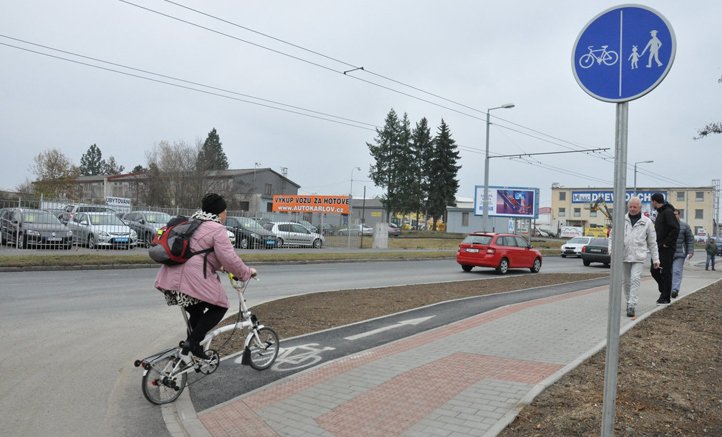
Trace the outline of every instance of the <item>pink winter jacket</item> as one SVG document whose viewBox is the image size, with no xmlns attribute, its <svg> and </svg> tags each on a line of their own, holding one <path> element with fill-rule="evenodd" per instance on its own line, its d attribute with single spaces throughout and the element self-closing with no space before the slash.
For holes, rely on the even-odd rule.
<svg viewBox="0 0 722 437">
<path fill-rule="evenodd" d="M 211 221 L 206 221 L 200 225 L 191 238 L 190 247 L 193 252 L 212 247 L 214 251 L 207 254 L 206 275 L 204 279 L 204 254 L 195 255 L 183 264 L 172 266 L 162 265 L 156 277 L 155 287 L 167 290 L 175 290 L 208 303 L 227 308 L 229 304 L 225 291 L 216 272 L 223 267 L 226 271 L 243 280 L 248 280 L 252 272 L 236 254 L 228 236 L 226 227 L 221 224 Z"/>
</svg>

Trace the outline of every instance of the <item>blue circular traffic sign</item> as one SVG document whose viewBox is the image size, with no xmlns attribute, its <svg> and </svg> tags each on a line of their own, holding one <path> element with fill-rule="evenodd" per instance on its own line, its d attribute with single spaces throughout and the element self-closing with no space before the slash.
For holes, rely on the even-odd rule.
<svg viewBox="0 0 722 437">
<path fill-rule="evenodd" d="M 633 100 L 650 92 L 665 78 L 673 63 L 676 50 L 676 41 L 672 27 L 662 15 L 649 7 L 638 5 L 622 5 L 604 11 L 591 20 L 580 33 L 575 43 L 572 55 L 572 68 L 576 79 L 582 89 L 596 99 L 609 102 L 623 102 Z"/>
</svg>

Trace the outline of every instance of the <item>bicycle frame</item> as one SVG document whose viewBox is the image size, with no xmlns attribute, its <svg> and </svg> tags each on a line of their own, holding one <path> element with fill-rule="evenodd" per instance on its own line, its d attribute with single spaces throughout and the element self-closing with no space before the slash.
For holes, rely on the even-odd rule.
<svg viewBox="0 0 722 437">
<path fill-rule="evenodd" d="M 245 300 L 245 292 L 250 281 L 240 281 L 230 278 L 231 284 L 234 289 L 237 293 L 239 301 L 239 313 L 242 319 L 233 324 L 226 325 L 215 329 L 208 333 L 200 343 L 205 349 L 209 349 L 213 339 L 223 333 L 232 331 L 236 329 L 254 328 L 259 329 L 265 326 L 258 323 L 256 317 L 250 312 Z M 245 338 L 244 349 L 247 347 L 252 339 L 253 331 Z M 181 311 L 188 327 L 188 315 L 182 307 Z"/>
</svg>

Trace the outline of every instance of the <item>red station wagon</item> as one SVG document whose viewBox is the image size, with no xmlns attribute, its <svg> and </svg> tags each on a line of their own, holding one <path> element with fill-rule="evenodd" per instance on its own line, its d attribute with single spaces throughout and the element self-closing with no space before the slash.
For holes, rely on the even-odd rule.
<svg viewBox="0 0 722 437">
<path fill-rule="evenodd" d="M 506 274 L 509 268 L 528 268 L 533 273 L 539 273 L 542 263 L 542 254 L 537 250 L 532 248 L 531 244 L 524 238 L 516 235 L 478 232 L 470 234 L 460 243 L 456 258 L 457 262 L 465 272 L 470 272 L 474 266 L 495 268 L 498 274 Z"/>
</svg>

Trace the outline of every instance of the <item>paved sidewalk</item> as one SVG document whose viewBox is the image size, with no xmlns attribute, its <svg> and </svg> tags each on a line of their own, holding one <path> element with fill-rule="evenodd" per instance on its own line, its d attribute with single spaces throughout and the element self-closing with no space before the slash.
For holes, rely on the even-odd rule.
<svg viewBox="0 0 722 437">
<path fill-rule="evenodd" d="M 606 345 L 608 287 L 604 286 L 504 307 L 357 354 L 346 357 L 289 377 L 215 407 L 196 413 L 188 410 L 190 401 L 180 401 L 176 410 L 164 409 L 164 416 L 177 418 L 183 430 L 168 428 L 176 436 L 184 431 L 191 435 L 242 436 L 494 436 L 514 419 L 518 411 L 545 388 Z M 658 295 L 654 279 L 644 275 L 641 286 L 637 320 L 631 320 L 622 314 L 621 327 L 622 333 L 653 312 L 665 308 L 654 305 Z M 679 299 L 718 280 L 722 275 L 694 267 L 687 267 Z"/>
</svg>

